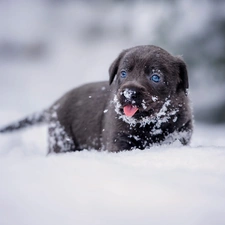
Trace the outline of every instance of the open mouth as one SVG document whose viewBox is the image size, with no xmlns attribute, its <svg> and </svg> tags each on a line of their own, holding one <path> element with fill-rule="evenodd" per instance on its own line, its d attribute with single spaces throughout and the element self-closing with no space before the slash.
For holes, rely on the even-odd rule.
<svg viewBox="0 0 225 225">
<path fill-rule="evenodd" d="M 125 106 L 124 105 L 123 110 L 124 114 L 128 117 L 130 117 L 134 116 L 137 111 L 138 111 L 138 107 L 136 106 L 134 106 L 130 104 Z"/>
<path fill-rule="evenodd" d="M 139 120 L 139 119 L 151 116 L 156 112 L 154 108 L 154 101 L 151 106 L 151 108 L 148 102 L 144 100 L 138 101 L 128 101 L 125 99 L 121 98 L 121 96 L 119 96 L 115 95 L 114 100 L 113 99 L 115 106 L 115 110 L 118 114 L 123 115 L 127 118 L 134 118 Z"/>
</svg>

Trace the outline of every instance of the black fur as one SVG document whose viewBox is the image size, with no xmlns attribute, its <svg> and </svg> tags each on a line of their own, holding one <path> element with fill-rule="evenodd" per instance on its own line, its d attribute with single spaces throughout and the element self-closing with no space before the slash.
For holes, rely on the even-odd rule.
<svg viewBox="0 0 225 225">
<path fill-rule="evenodd" d="M 87 149 L 107 150 L 117 152 L 123 150 L 130 150 L 135 148 L 144 149 L 150 147 L 154 144 L 170 143 L 178 139 L 184 145 L 189 143 L 192 133 L 192 113 L 190 108 L 187 89 L 189 88 L 188 77 L 186 66 L 182 59 L 173 56 L 161 48 L 154 46 L 138 46 L 123 51 L 112 64 L 109 69 L 109 84 L 105 82 L 91 83 L 74 89 L 67 93 L 55 103 L 48 110 L 43 112 L 36 120 L 28 119 L 23 120 L 16 124 L 3 128 L 0 132 L 10 131 L 45 121 L 49 122 L 49 152 L 56 152 L 73 151 Z M 131 117 L 125 116 L 122 109 L 128 105 L 138 107 L 138 111 Z M 153 82 L 150 77 L 155 74 L 161 77 L 159 82 Z M 126 71 L 127 77 L 122 79 L 119 72 Z"/>
</svg>

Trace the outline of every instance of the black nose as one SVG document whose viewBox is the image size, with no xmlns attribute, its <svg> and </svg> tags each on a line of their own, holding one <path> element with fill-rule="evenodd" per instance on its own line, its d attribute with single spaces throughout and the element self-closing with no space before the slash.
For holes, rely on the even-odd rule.
<svg viewBox="0 0 225 225">
<path fill-rule="evenodd" d="M 129 89 L 127 88 L 122 91 L 122 95 L 128 100 L 135 100 L 137 97 L 137 91 L 133 89 Z"/>
</svg>

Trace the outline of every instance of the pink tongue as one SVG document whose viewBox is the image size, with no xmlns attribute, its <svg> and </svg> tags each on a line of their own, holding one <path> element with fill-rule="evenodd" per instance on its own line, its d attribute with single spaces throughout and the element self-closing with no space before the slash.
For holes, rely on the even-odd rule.
<svg viewBox="0 0 225 225">
<path fill-rule="evenodd" d="M 138 108 L 134 106 L 130 105 L 128 105 L 123 108 L 124 112 L 125 115 L 129 117 L 132 117 L 138 110 Z"/>
</svg>

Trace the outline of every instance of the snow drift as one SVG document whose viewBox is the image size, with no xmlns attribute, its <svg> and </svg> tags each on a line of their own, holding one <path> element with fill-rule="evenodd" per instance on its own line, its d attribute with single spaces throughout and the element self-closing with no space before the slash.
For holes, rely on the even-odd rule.
<svg viewBox="0 0 225 225">
<path fill-rule="evenodd" d="M 194 224 L 216 224 L 225 224 L 225 132 L 225 127 L 202 126 L 197 124 L 191 146 L 185 147 L 178 143 L 167 146 L 159 146 L 144 150 L 138 150 L 115 153 L 88 151 L 60 154 L 54 154 L 46 156 L 47 148 L 47 131 L 45 127 L 34 128 L 8 135 L 0 135 L 0 224 L 34 225 L 65 224 L 93 225 L 102 224 Z"/>
</svg>

